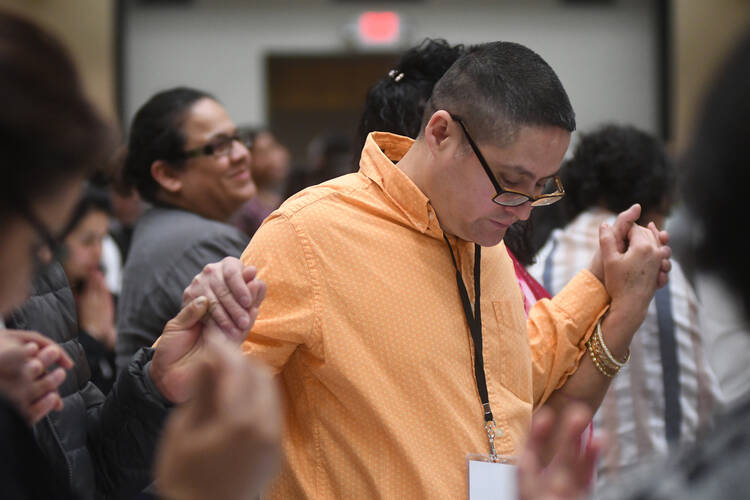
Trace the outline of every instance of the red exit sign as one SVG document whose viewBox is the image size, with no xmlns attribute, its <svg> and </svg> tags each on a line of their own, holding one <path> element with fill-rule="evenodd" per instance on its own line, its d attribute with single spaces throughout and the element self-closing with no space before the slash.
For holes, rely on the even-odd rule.
<svg viewBox="0 0 750 500">
<path fill-rule="evenodd" d="M 400 17 L 397 13 L 390 11 L 374 12 L 376 11 L 370 11 L 360 14 L 358 21 L 358 36 L 362 44 L 370 45 L 393 44 L 399 40 L 401 28 L 401 21 Z"/>
</svg>

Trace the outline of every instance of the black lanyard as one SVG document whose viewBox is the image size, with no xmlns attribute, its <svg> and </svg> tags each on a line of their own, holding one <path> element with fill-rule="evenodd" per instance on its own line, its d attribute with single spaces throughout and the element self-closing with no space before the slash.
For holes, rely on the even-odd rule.
<svg viewBox="0 0 750 500">
<path fill-rule="evenodd" d="M 485 422 L 489 423 L 494 421 L 493 415 L 490 406 L 484 369 L 480 295 L 481 246 L 475 243 L 474 262 L 474 281 L 475 301 L 473 313 L 466 288 L 452 248 L 445 234 L 444 238 L 448 246 L 456 272 L 456 280 L 458 289 L 474 346 L 474 372 L 478 391 L 483 408 Z"/>
</svg>

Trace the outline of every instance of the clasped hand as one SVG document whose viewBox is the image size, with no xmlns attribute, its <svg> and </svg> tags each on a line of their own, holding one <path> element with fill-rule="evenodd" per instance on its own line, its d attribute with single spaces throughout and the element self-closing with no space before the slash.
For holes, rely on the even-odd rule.
<svg viewBox="0 0 750 500">
<path fill-rule="evenodd" d="M 67 376 L 65 371 L 73 366 L 73 362 L 60 346 L 50 339 L 34 332 L 18 330 L 0 330 L 0 391 L 16 408 L 31 426 L 51 411 L 62 409 L 63 403 L 57 389 Z"/>
<path fill-rule="evenodd" d="M 227 257 L 219 262 L 207 265 L 185 290 L 183 297 L 183 308 L 179 314 L 167 323 L 157 345 L 150 367 L 151 378 L 162 395 L 174 403 L 184 402 L 190 395 L 195 374 L 195 358 L 204 348 L 206 334 L 210 332 L 221 334 L 236 345 L 242 342 L 257 318 L 259 307 L 266 294 L 266 284 L 256 278 L 256 268 L 244 266 L 237 258 Z"/>
</svg>

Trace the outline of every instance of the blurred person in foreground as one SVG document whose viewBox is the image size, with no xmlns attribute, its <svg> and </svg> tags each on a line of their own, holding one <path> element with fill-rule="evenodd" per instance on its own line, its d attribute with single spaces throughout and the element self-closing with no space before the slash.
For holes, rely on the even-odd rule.
<svg viewBox="0 0 750 500">
<path fill-rule="evenodd" d="M 255 132 L 249 132 L 252 136 L 251 157 L 251 170 L 253 179 L 257 189 L 256 195 L 248 201 L 232 216 L 231 223 L 241 231 L 251 237 L 267 216 L 280 205 L 283 199 L 290 170 L 290 155 L 288 149 L 280 143 L 270 130 L 263 129 Z"/>
<path fill-rule="evenodd" d="M 691 141 L 682 158 L 682 195 L 694 223 L 700 227 L 701 237 L 696 246 L 697 266 L 725 283 L 742 305 L 746 316 L 750 316 L 750 269 L 747 265 L 750 243 L 738 226 L 735 215 L 744 213 L 746 206 L 746 188 L 750 180 L 750 169 L 745 154 L 749 129 L 747 117 L 750 112 L 750 98 L 747 93 L 750 82 L 750 31 L 746 31 L 723 64 L 704 98 Z M 695 443 L 672 451 L 667 459 L 646 460 L 619 483 L 599 493 L 599 498 L 636 499 L 746 499 L 750 488 L 750 389 L 719 417 L 712 431 L 704 435 Z M 542 473 L 540 454 L 542 440 L 551 426 L 548 417 L 531 431 L 534 438 L 529 443 L 521 460 L 520 479 L 522 498 L 573 499 L 586 497 L 582 486 L 587 464 L 568 439 L 569 460 L 555 462 Z M 573 434 L 565 431 L 566 438 Z"/>
<path fill-rule="evenodd" d="M 268 492 L 268 498 L 388 497 L 427 498 L 463 498 L 468 491 L 467 455 L 481 454 L 491 461 L 520 452 L 534 409 L 546 404 L 559 410 L 578 400 L 596 410 L 612 377 L 597 367 L 599 358 L 586 354 L 600 319 L 605 343 L 615 359 L 622 361 L 656 288 L 668 280 L 669 248 L 661 244 L 667 235 L 633 224 L 641 212 L 637 205 L 622 213 L 614 225 L 602 228 L 601 254 L 556 297 L 536 302 L 527 319 L 513 266 L 502 240 L 509 225 L 528 217 L 533 207 L 554 203 L 564 195 L 556 176 L 575 126 L 574 113 L 560 81 L 546 62 L 529 48 L 507 41 L 480 45 L 458 59 L 434 86 L 417 139 L 373 131 L 366 140 L 359 171 L 304 190 L 286 201 L 256 232 L 241 260 L 258 264 L 259 274 L 268 284 L 268 297 L 242 348 L 277 371 L 285 390 L 287 413 L 283 442 L 285 458 L 281 473 Z"/>
<path fill-rule="evenodd" d="M 644 321 L 631 344 L 631 359 L 615 379 L 594 418 L 595 430 L 607 432 L 609 445 L 597 470 L 597 491 L 606 490 L 630 469 L 652 454 L 665 454 L 678 443 L 694 441 L 699 434 L 711 427 L 714 413 L 721 402 L 719 387 L 707 359 L 705 341 L 701 329 L 702 308 L 678 261 L 672 259 L 670 282 L 656 292 Z M 596 241 L 601 223 L 613 223 L 617 213 L 637 202 L 642 206 L 641 225 L 652 221 L 661 229 L 675 198 L 676 171 L 662 144 L 656 137 L 630 126 L 608 124 L 580 136 L 572 156 L 562 164 L 561 179 L 566 188 L 566 197 L 550 209 L 561 211 L 565 225 L 555 230 L 537 256 L 537 262 L 528 270 L 553 293 L 559 292 L 578 270 L 589 262 L 597 247 Z"/>
<path fill-rule="evenodd" d="M 122 174 L 123 182 L 135 186 L 141 197 L 153 206 L 137 220 L 123 274 L 122 292 L 118 301 L 116 359 L 118 371 L 124 370 L 132 356 L 139 348 L 152 345 L 164 325 L 183 307 L 183 291 L 206 265 L 228 256 L 238 257 L 250 238 L 228 223 L 229 219 L 256 191 L 250 168 L 249 136 L 240 134 L 224 108 L 214 97 L 203 91 L 182 86 L 157 93 L 139 108 L 130 127 L 127 156 Z M 236 336 L 247 328 L 247 324 L 236 326 L 230 322 L 219 326 Z"/>
<path fill-rule="evenodd" d="M 69 223 L 85 178 L 106 158 L 112 139 L 107 128 L 85 97 L 72 63 L 60 43 L 25 19 L 0 11 L 0 103 L 4 111 L 0 118 L 0 142 L 8 152 L 0 186 L 0 273 L 0 428 L 3 498 L 129 498 L 147 485 L 158 439 L 171 406 L 193 399 L 186 407 L 177 409 L 166 434 L 175 429 L 195 439 L 193 449 L 168 439 L 160 453 L 160 487 L 168 498 L 206 498 L 232 490 L 224 498 L 256 495 L 272 469 L 277 446 L 278 412 L 274 392 L 262 370 L 237 358 L 236 347 L 221 346 L 225 336 L 216 329 L 209 311 L 217 287 L 229 287 L 253 301 L 246 314 L 251 324 L 264 293 L 264 285 L 254 278 L 255 271 L 219 262 L 212 273 L 199 275 L 190 289 L 198 295 L 164 329 L 157 348 L 140 350 L 106 397 L 88 380 L 89 369 L 76 335 L 75 304 L 61 267 L 56 261 L 62 241 L 60 235 Z M 193 464 L 200 459 L 253 472 L 217 480 L 213 471 L 196 470 Z M 254 411 L 236 415 L 235 408 L 254 407 Z M 221 371 L 209 368 L 216 364 L 237 367 Z M 29 284 L 36 267 L 34 286 Z"/>
</svg>

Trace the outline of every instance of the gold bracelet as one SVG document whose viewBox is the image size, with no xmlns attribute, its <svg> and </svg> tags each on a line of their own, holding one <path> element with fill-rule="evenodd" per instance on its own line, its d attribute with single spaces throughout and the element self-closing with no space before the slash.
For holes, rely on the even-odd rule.
<svg viewBox="0 0 750 500">
<path fill-rule="evenodd" d="M 606 368 L 600 362 L 595 352 L 594 345 L 593 347 L 592 343 L 590 338 L 585 344 L 588 350 L 590 356 L 593 362 L 596 367 L 602 374 L 608 378 L 612 378 L 616 375 L 619 370 L 614 370 L 611 372 Z"/>
<path fill-rule="evenodd" d="M 600 364 L 606 368 L 611 373 L 617 373 L 620 369 L 618 366 L 608 362 L 607 358 L 605 354 L 599 338 L 596 335 L 594 331 L 590 338 L 591 345 L 598 360 Z"/>
<path fill-rule="evenodd" d="M 611 363 L 609 364 L 616 366 L 618 369 L 623 367 L 629 359 L 630 355 L 629 348 L 623 361 L 618 361 L 612 354 L 606 345 L 604 341 L 603 336 L 601 330 L 601 323 L 604 318 L 600 318 L 598 322 L 597 322 L 595 334 L 598 342 L 601 346 L 604 353 L 604 358 Z"/>
<path fill-rule="evenodd" d="M 609 372 L 607 368 L 606 368 L 601 364 L 596 356 L 593 352 L 590 351 L 591 358 L 596 367 L 602 374 L 608 378 L 614 378 L 616 375 L 616 373 Z"/>
</svg>

